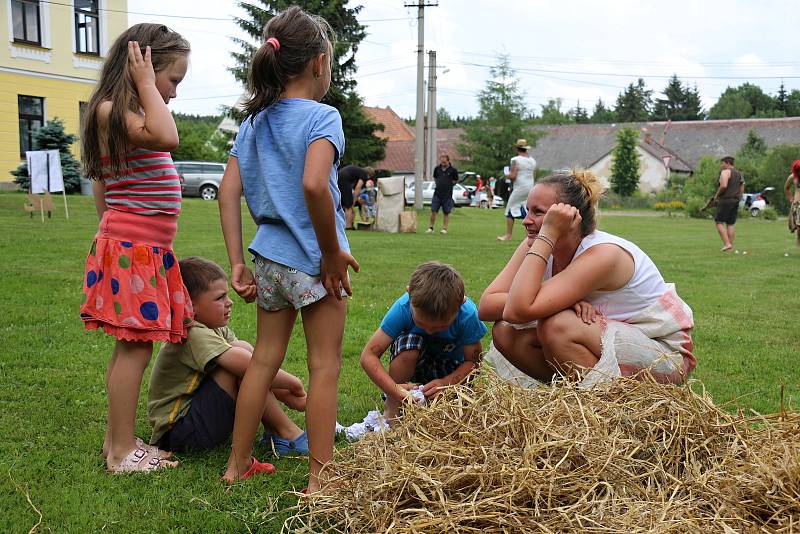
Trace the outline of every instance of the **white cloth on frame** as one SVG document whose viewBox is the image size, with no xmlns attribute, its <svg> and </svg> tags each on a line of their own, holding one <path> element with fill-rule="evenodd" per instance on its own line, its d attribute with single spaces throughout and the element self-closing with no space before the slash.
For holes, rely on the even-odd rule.
<svg viewBox="0 0 800 534">
<path fill-rule="evenodd" d="M 28 167 L 28 172 L 30 179 L 30 193 L 37 194 L 48 192 L 60 192 L 64 191 L 64 185 L 62 169 L 60 161 L 60 154 L 58 150 L 41 150 L 39 151 L 27 151 L 26 156 Z"/>
</svg>

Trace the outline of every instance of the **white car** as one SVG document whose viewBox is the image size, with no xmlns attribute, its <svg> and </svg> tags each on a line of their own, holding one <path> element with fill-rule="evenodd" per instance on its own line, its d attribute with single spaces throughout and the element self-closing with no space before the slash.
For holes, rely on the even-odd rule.
<svg viewBox="0 0 800 534">
<path fill-rule="evenodd" d="M 767 187 L 759 193 L 747 193 L 743 194 L 740 200 L 740 207 L 748 210 L 753 218 L 759 216 L 760 212 L 766 208 L 769 203 L 766 197 L 766 192 L 774 191 L 775 187 Z"/>
<path fill-rule="evenodd" d="M 485 208 L 488 206 L 488 199 L 485 191 L 481 191 L 478 195 L 473 195 L 471 206 Z M 499 195 L 495 194 L 492 200 L 492 208 L 504 208 L 504 203 L 503 199 Z"/>
<path fill-rule="evenodd" d="M 469 206 L 471 201 L 469 192 L 462 184 L 454 184 L 452 196 L 455 206 Z M 435 187 L 435 181 L 427 181 L 423 183 L 423 205 L 430 205 Z M 405 191 L 405 199 L 407 205 L 413 205 L 415 198 L 415 185 L 412 181 Z"/>
</svg>

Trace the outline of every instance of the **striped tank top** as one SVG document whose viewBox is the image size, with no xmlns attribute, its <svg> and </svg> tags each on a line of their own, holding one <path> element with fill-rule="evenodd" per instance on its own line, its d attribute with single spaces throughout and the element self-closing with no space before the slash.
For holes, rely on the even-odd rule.
<svg viewBox="0 0 800 534">
<path fill-rule="evenodd" d="M 181 206 L 181 187 L 178 175 L 171 157 L 170 153 L 152 151 L 140 148 L 129 153 L 126 159 L 129 169 L 123 175 L 116 175 L 111 171 L 109 158 L 103 158 L 104 166 L 105 200 L 108 208 L 142 215 L 164 214 L 178 216 Z"/>
</svg>

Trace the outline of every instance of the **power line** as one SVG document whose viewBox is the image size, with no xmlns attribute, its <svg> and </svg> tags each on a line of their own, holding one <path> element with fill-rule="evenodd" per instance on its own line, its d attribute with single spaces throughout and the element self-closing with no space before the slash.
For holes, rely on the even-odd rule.
<svg viewBox="0 0 800 534">
<path fill-rule="evenodd" d="M 186 15 L 176 15 L 160 13 L 153 13 L 132 11 L 98 7 L 98 11 L 102 11 L 116 13 L 169 18 L 214 21 L 235 21 L 236 17 L 206 17 Z M 404 21 L 409 20 L 407 16 L 402 18 L 392 18 L 370 19 L 359 20 L 358 23 L 397 21 Z M 44 3 L 73 9 L 73 5 L 52 0 L 40 0 L 40 3 Z"/>
<path fill-rule="evenodd" d="M 543 63 L 589 61 L 601 64 L 619 64 L 649 66 L 686 66 L 682 64 L 659 61 L 623 60 L 615 59 L 604 59 L 589 57 L 533 56 L 506 54 L 481 52 L 457 49 L 450 50 L 461 54 L 472 56 L 489 57 L 495 58 L 499 55 L 507 55 L 510 59 L 525 60 L 531 60 L 535 63 Z M 774 61 L 765 61 L 760 63 L 748 62 L 692 62 L 697 65 L 710 67 L 731 66 L 778 67 L 791 67 L 800 65 L 800 61 L 794 60 L 776 60 Z"/>
<path fill-rule="evenodd" d="M 539 69 L 527 67 L 512 67 L 513 70 L 522 73 L 563 74 L 594 76 L 622 77 L 631 78 L 654 78 L 671 79 L 675 74 L 666 75 L 646 74 L 618 73 L 583 71 L 564 70 L 554 69 Z M 685 76 L 685 78 L 696 79 L 737 80 L 764 79 L 800 79 L 800 76 L 793 76 L 789 75 L 779 76 Z M 460 64 L 467 66 L 473 66 L 487 68 L 492 68 L 494 65 L 483 64 L 471 62 L 461 62 Z"/>
<path fill-rule="evenodd" d="M 159 13 L 151 13 L 130 11 L 107 8 L 98 8 L 99 11 L 149 16 L 184 19 L 202 20 L 221 21 L 233 21 L 233 17 L 227 17 L 223 18 L 219 17 L 204 17 L 184 15 L 174 15 Z M 73 8 L 73 4 L 68 4 L 51 0 L 40 0 L 40 2 L 63 7 Z"/>
</svg>

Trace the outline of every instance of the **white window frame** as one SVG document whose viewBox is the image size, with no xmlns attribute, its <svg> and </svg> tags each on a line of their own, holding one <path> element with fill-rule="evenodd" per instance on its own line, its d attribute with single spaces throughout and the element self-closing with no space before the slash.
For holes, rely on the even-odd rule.
<svg viewBox="0 0 800 534">
<path fill-rule="evenodd" d="M 40 48 L 52 49 L 51 24 L 51 10 L 54 6 L 47 2 L 40 2 L 39 6 L 41 39 Z M 17 46 L 14 41 L 13 18 L 11 0 L 6 0 L 6 11 L 8 14 L 8 36 L 9 40 L 12 44 L 12 57 L 27 57 L 22 53 L 15 54 L 14 48 L 21 49 L 23 46 Z M 25 44 L 25 46 L 38 46 L 34 44 Z M 41 59 L 35 57 L 27 59 Z M 49 56 L 47 61 L 49 62 Z"/>
<path fill-rule="evenodd" d="M 108 0 L 99 0 L 98 5 L 99 17 L 98 22 L 100 26 L 99 31 L 99 57 L 103 58 L 107 56 L 109 46 L 108 37 Z M 72 49 L 73 54 L 80 54 L 77 50 L 77 44 L 75 24 L 75 5 L 74 0 L 69 0 L 71 23 L 70 21 Z M 89 65 L 79 65 L 85 67 Z"/>
</svg>

